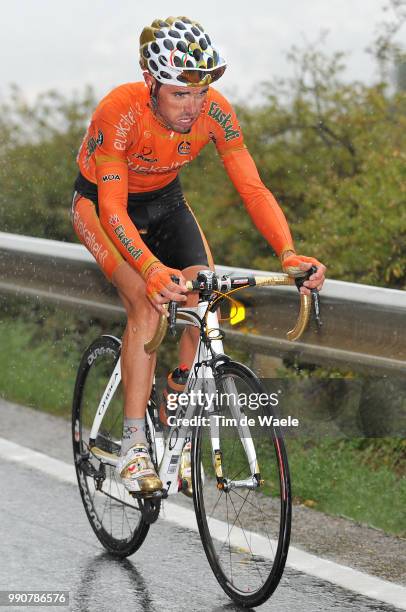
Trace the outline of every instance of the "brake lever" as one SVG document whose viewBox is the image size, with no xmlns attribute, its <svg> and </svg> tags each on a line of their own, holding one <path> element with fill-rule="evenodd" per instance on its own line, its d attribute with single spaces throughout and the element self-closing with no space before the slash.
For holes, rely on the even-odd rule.
<svg viewBox="0 0 406 612">
<path fill-rule="evenodd" d="M 312 299 L 313 311 L 315 319 L 318 329 L 322 328 L 322 323 L 320 313 L 320 301 L 319 294 L 318 290 L 315 288 L 310 290 Z M 295 283 L 298 290 L 300 291 L 300 287 L 302 287 L 305 281 L 309 279 L 311 275 L 317 271 L 317 266 L 313 266 L 301 277 L 295 278 Z"/>
<path fill-rule="evenodd" d="M 318 290 L 314 288 L 315 289 L 311 289 L 311 293 L 313 306 L 313 310 L 315 319 L 318 329 L 320 329 L 321 328 L 323 324 L 321 320 L 320 311 L 320 301 L 319 294 Z"/>
<path fill-rule="evenodd" d="M 176 336 L 176 320 L 178 303 L 175 301 L 170 301 L 169 304 L 169 331 L 172 336 Z M 180 279 L 174 275 L 171 275 L 171 279 L 174 283 L 179 285 Z"/>
</svg>

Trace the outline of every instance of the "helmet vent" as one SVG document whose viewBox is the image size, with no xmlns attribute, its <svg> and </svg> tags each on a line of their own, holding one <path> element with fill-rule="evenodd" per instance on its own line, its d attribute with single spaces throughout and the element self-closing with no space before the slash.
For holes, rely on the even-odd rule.
<svg viewBox="0 0 406 612">
<path fill-rule="evenodd" d="M 172 51 L 174 49 L 174 45 L 172 41 L 168 39 L 165 39 L 163 43 L 164 47 L 170 51 Z"/>
<path fill-rule="evenodd" d="M 185 32 L 184 36 L 187 41 L 191 43 L 195 43 L 196 40 L 194 36 L 189 32 Z"/>
</svg>

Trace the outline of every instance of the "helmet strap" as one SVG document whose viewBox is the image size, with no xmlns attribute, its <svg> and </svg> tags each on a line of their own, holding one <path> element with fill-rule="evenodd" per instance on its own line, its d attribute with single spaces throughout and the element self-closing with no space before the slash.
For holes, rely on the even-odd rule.
<svg viewBox="0 0 406 612">
<path fill-rule="evenodd" d="M 156 112 L 158 107 L 158 98 L 157 100 L 159 90 L 161 85 L 162 84 L 155 80 L 150 89 L 150 96 L 152 107 L 154 112 Z"/>
<path fill-rule="evenodd" d="M 155 80 L 150 89 L 151 109 L 156 118 L 162 125 L 168 129 L 172 129 L 171 126 L 166 123 L 165 118 L 161 114 L 158 109 L 158 93 L 162 84 L 159 81 Z"/>
</svg>

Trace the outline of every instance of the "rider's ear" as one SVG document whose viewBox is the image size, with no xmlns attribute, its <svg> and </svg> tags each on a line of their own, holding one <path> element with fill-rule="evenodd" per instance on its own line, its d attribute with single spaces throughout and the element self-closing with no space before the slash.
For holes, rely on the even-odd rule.
<svg viewBox="0 0 406 612">
<path fill-rule="evenodd" d="M 149 73 L 146 71 L 144 71 L 143 76 L 150 95 L 152 105 L 155 110 L 157 107 L 157 96 L 159 88 L 159 84 L 155 78 Z"/>
<path fill-rule="evenodd" d="M 144 71 L 143 74 L 144 80 L 149 91 L 151 95 L 153 94 L 155 81 L 154 77 L 147 71 Z"/>
</svg>

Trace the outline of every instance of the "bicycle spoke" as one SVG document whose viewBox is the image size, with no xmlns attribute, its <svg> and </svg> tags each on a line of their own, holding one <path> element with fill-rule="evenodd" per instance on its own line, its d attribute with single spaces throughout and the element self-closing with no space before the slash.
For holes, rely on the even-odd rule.
<svg viewBox="0 0 406 612">
<path fill-rule="evenodd" d="M 235 510 L 235 508 L 233 504 L 232 503 L 234 511 L 236 517 L 232 526 L 230 530 L 229 529 L 229 534 L 230 534 L 235 525 L 238 518 L 238 516 Z M 226 494 L 226 502 L 228 508 L 228 502 L 229 496 L 230 495 Z M 221 549 L 220 550 L 220 554 L 222 550 L 223 546 L 224 548 L 224 543 Z M 227 525 L 228 523 L 228 512 L 227 514 Z M 240 511 L 241 513 L 241 510 L 244 505 L 243 503 Z M 230 501 L 232 504 L 231 500 L 230 498 Z"/>
<path fill-rule="evenodd" d="M 221 491 L 219 491 L 218 497 L 216 502 L 211 511 L 209 514 L 209 516 L 212 516 L 218 505 L 221 499 L 221 496 L 225 494 Z"/>
<path fill-rule="evenodd" d="M 231 497 L 231 493 L 237 496 L 241 499 L 244 500 L 244 504 L 247 503 L 253 507 L 254 509 L 259 511 L 263 520 L 264 520 L 263 524 L 266 525 L 267 520 L 271 521 L 275 521 L 275 517 L 271 515 L 266 514 L 259 505 L 255 504 L 247 498 L 251 495 L 255 495 L 255 493 L 249 490 L 245 498 L 234 489 L 229 492 Z M 274 550 L 274 546 L 270 536 L 268 530 L 265 530 L 266 536 L 267 538 L 273 553 L 275 556 Z"/>
<path fill-rule="evenodd" d="M 251 557 L 252 557 L 255 563 L 255 566 L 258 572 L 261 579 L 262 579 L 262 576 L 257 563 L 258 563 L 252 551 L 251 546 L 249 542 L 244 529 L 239 519 L 239 516 L 241 512 L 242 508 L 244 504 L 243 504 L 240 509 L 239 513 L 237 515 L 236 520 L 238 520 L 239 524 L 244 536 L 244 538 L 251 553 Z M 230 496 L 230 501 L 233 506 L 235 512 L 236 512 L 235 507 L 231 498 Z M 249 491 L 247 492 L 247 496 L 248 498 Z"/>
<path fill-rule="evenodd" d="M 233 575 L 231 557 L 231 549 L 230 532 L 231 530 L 228 531 L 229 545 L 229 553 L 230 565 L 230 569 L 231 581 L 233 581 Z M 228 499 L 226 496 L 227 515 L 227 524 L 229 527 L 228 514 Z M 219 556 L 220 555 L 223 548 L 223 545 L 219 552 Z"/>
<path fill-rule="evenodd" d="M 109 496 L 107 496 L 104 501 L 103 510 L 103 512 L 101 516 L 100 521 L 103 522 L 104 516 L 106 510 L 106 506 L 108 505 L 109 500 Z M 95 494 L 97 490 L 95 488 Z"/>
<path fill-rule="evenodd" d="M 121 537 L 123 540 L 124 536 L 124 524 L 125 508 L 123 504 L 121 507 L 122 512 L 121 521 Z M 127 520 L 128 522 L 128 519 Z"/>
<path fill-rule="evenodd" d="M 140 511 L 138 507 L 134 505 L 132 505 L 126 502 L 122 501 L 118 498 L 114 496 L 111 496 L 113 500 L 119 502 L 123 507 L 127 507 L 138 512 Z M 109 493 L 106 493 L 108 492 L 102 490 L 101 492 L 105 495 L 105 496 L 110 497 Z"/>
<path fill-rule="evenodd" d="M 261 513 L 263 518 L 266 518 L 270 520 L 274 520 L 274 516 L 265 514 L 259 506 L 257 506 L 252 502 L 242 496 L 236 489 L 233 489 L 229 492 L 236 495 L 242 499 L 246 499 L 247 503 L 252 506 L 257 510 L 260 510 Z M 249 491 L 249 493 L 254 493 L 251 491 Z"/>
<path fill-rule="evenodd" d="M 110 532 L 112 536 L 113 534 L 113 527 L 112 516 L 112 512 L 111 487 L 111 478 L 109 478 L 110 494 L 109 502 L 110 504 Z"/>
<path fill-rule="evenodd" d="M 266 525 L 266 519 L 270 519 L 268 520 L 273 521 L 276 519 L 272 516 L 268 515 L 265 514 L 260 506 L 257 506 L 250 501 L 248 499 L 248 495 L 246 499 L 246 500 L 248 504 L 252 506 L 257 510 L 259 510 L 263 520 L 263 525 Z M 267 538 L 270 545 L 271 550 L 273 554 L 273 556 L 275 556 L 274 545 L 267 529 L 266 528 L 265 533 Z M 238 495 L 241 499 L 245 499 L 235 491 L 232 492 Z M 248 492 L 252 494 L 252 491 Z"/>
</svg>

